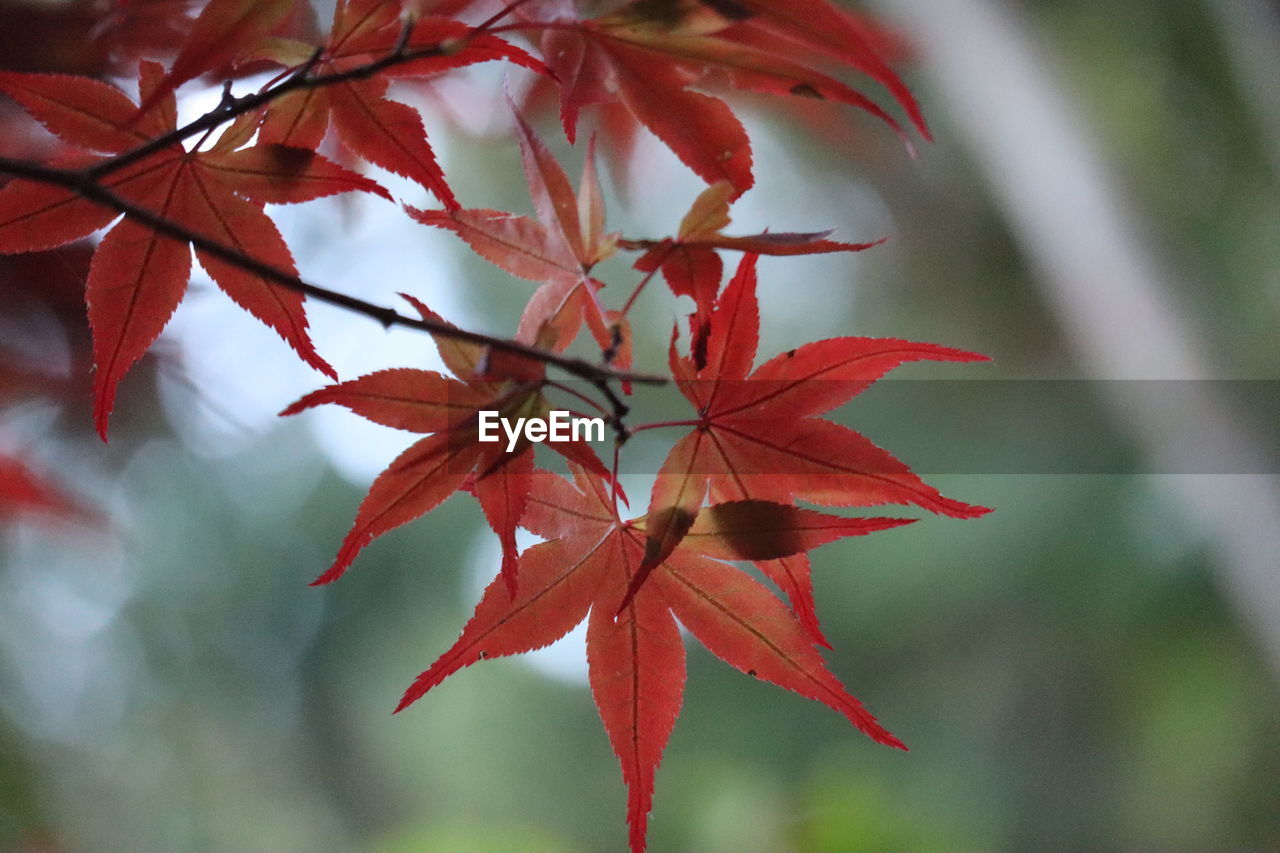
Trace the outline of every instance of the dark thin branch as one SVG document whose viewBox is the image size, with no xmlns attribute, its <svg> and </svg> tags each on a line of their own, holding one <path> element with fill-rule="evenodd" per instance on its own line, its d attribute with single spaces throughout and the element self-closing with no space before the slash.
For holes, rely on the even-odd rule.
<svg viewBox="0 0 1280 853">
<path fill-rule="evenodd" d="M 621 236 L 617 241 L 618 248 L 630 251 L 646 251 L 656 247 L 665 243 L 679 243 L 675 240 L 630 239 Z"/>
<path fill-rule="evenodd" d="M 665 381 L 660 377 L 622 372 L 524 344 L 513 340 L 460 329 L 447 323 L 406 316 L 394 310 L 312 284 L 228 246 L 185 228 L 104 188 L 88 173 L 61 169 L 0 157 L 0 171 L 28 180 L 69 189 L 87 200 L 116 211 L 164 236 L 190 244 L 200 251 L 243 269 L 277 285 L 378 321 L 386 328 L 397 326 L 417 329 L 444 337 L 470 342 L 561 368 L 571 374 L 609 390 L 608 396 L 616 414 L 626 408 L 608 386 L 609 381 L 631 381 L 644 384 L 661 384 Z"/>
<path fill-rule="evenodd" d="M 585 394 L 562 383 L 548 380 L 544 383 L 544 387 L 555 389 L 572 396 L 582 401 L 607 417 L 612 417 L 611 413 L 598 402 Z"/>
<path fill-rule="evenodd" d="M 406 18 L 403 23 L 401 31 L 396 44 L 390 55 L 393 56 L 402 55 L 405 51 L 412 36 L 413 31 L 416 25 L 416 21 L 411 18 Z M 304 71 L 298 76 L 304 76 L 308 72 Z M 315 61 L 319 62 L 319 56 L 316 56 Z"/>
<path fill-rule="evenodd" d="M 324 50 L 324 46 L 317 46 L 304 64 L 295 68 L 289 76 L 305 77 L 311 73 L 323 58 Z"/>
<path fill-rule="evenodd" d="M 598 378 L 591 381 L 608 401 L 613 411 L 610 422 L 615 434 L 615 443 L 620 446 L 630 438 L 630 432 L 625 422 L 625 418 L 630 413 L 630 408 L 613 389 L 607 378 Z M 656 382 L 650 382 L 646 384 L 662 384 L 666 380 L 660 380 Z"/>
<path fill-rule="evenodd" d="M 514 0 L 514 2 L 510 3 L 481 24 L 475 29 L 479 32 L 484 32 L 489 30 L 505 18 L 512 14 L 518 9 L 531 0 Z"/>
<path fill-rule="evenodd" d="M 446 55 L 459 49 L 457 43 L 439 44 L 413 50 L 407 49 L 413 26 L 406 25 L 397 46 L 387 55 L 364 65 L 314 76 L 310 74 L 323 58 L 323 48 L 318 48 L 311 58 L 294 73 L 274 85 L 258 92 L 239 97 L 226 98 L 214 109 L 184 126 L 89 168 L 89 175 L 96 179 L 117 171 L 202 133 L 206 133 L 242 115 L 258 109 L 288 93 L 299 90 L 320 88 L 341 83 L 368 79 L 390 68 L 421 59 Z M 469 38 L 486 33 L 504 14 L 472 30 Z M 517 0 L 506 12 L 523 4 L 524 0 Z"/>
<path fill-rule="evenodd" d="M 455 42 L 409 50 L 414 25 L 407 23 L 393 51 L 365 65 L 313 76 L 313 72 L 323 59 L 324 48 L 318 47 L 308 61 L 277 82 L 258 92 L 239 97 L 232 96 L 227 83 L 219 106 L 184 126 L 84 170 L 62 169 L 0 157 L 0 171 L 25 179 L 70 189 L 85 199 L 118 212 L 170 238 L 191 244 L 198 250 L 236 266 L 277 285 L 378 321 L 385 327 L 400 326 L 482 345 L 560 368 L 598 386 L 612 405 L 614 426 L 623 441 L 627 432 L 622 420 L 628 409 L 608 384 L 612 381 L 630 381 L 647 384 L 661 384 L 663 378 L 619 371 L 507 339 L 464 330 L 445 323 L 403 315 L 392 309 L 311 284 L 231 247 L 190 230 L 154 212 L 125 199 L 100 184 L 102 178 L 203 133 L 207 135 L 221 125 L 260 108 L 290 92 L 368 79 L 392 67 L 425 58 L 444 55 L 458 49 Z M 528 0 L 515 0 L 496 15 L 471 31 L 470 38 L 487 32 Z"/>
</svg>

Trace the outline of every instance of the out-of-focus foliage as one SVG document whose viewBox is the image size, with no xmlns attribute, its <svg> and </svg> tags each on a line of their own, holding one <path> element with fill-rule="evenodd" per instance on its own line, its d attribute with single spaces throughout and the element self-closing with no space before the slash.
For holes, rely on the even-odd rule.
<svg viewBox="0 0 1280 853">
<path fill-rule="evenodd" d="M 585 685 L 512 660 L 471 667 L 406 715 L 388 713 L 410 679 L 453 640 L 499 556 L 474 545 L 484 521 L 463 499 L 369 547 L 360 571 L 322 592 L 305 586 L 325 564 L 363 489 L 329 471 L 305 424 L 284 423 L 261 439 L 192 450 L 180 411 L 167 422 L 151 381 L 134 380 L 109 449 L 90 437 L 84 331 L 63 300 L 31 297 L 32 269 L 0 261 L 0 290 L 24 320 L 0 327 L 1 367 L 26 366 L 0 417 L 5 444 L 110 517 L 103 526 L 33 519 L 0 530 L 0 851 L 588 851 L 615 848 L 626 796 Z M 1223 597 L 1207 547 L 1185 528 L 1161 475 L 972 475 L 934 476 L 942 490 L 998 509 L 979 525 L 930 519 L 909 531 L 831 545 L 814 555 L 814 574 L 833 670 L 913 748 L 909 755 L 872 746 L 819 706 L 758 684 L 690 648 L 690 691 L 661 771 L 651 832 L 653 850 L 830 852 L 894 849 L 1274 849 L 1280 846 L 1280 681 Z M 1019 4 L 1064 69 L 1184 299 L 1212 339 L 1223 377 L 1275 378 L 1280 352 L 1274 332 L 1280 301 L 1280 182 L 1256 102 L 1273 96 L 1244 85 L 1208 0 L 1180 3 L 1061 0 Z M 832 333 L 929 339 L 997 356 L 986 377 L 1076 376 L 1072 355 L 989 189 L 966 157 L 926 81 L 915 81 L 938 141 L 910 163 L 893 142 L 806 107 L 793 122 L 751 128 L 761 149 L 794 159 L 790 173 L 760 187 L 773 221 L 809 230 L 840 226 L 839 239 L 896 238 L 868 256 L 761 265 L 763 310 L 776 318 L 766 352 Z M 517 210 L 520 186 L 483 162 L 517 167 L 509 138 L 478 138 L 449 152 L 464 202 Z M 455 269 L 484 311 L 512 320 L 524 298 L 508 280 L 459 253 Z M 947 411 L 920 410 L 941 448 L 1001 438 L 948 429 Z M 631 191 L 637 203 L 686 208 L 697 186 Z M 71 24 L 35 31 L 56 58 L 82 33 Z M 1030 424 L 1070 448 L 1080 434 L 1066 421 Z M 49 281 L 61 270 L 83 268 L 82 249 L 46 259 Z M 1128 436 L 1090 428 L 1088 442 L 1126 449 Z M 183 364 L 160 353 L 158 373 L 179 388 Z M 0 65 L 33 62 L 26 51 L 0 56 Z M 665 328 L 672 318 L 655 312 L 642 321 Z M 638 351 L 638 366 L 664 354 Z M 841 416 L 858 427 L 856 405 Z M 632 272 L 601 270 L 627 283 Z"/>
</svg>

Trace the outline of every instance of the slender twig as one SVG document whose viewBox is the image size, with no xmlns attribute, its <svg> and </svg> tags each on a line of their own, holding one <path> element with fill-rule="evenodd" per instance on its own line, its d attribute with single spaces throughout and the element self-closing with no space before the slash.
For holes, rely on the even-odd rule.
<svg viewBox="0 0 1280 853">
<path fill-rule="evenodd" d="M 562 355 L 508 339 L 460 329 L 446 323 L 403 315 L 393 309 L 314 285 L 232 247 L 190 230 L 103 187 L 101 179 L 202 134 L 202 142 L 219 126 L 261 108 L 290 92 L 368 79 L 398 65 L 455 51 L 459 44 L 455 41 L 414 49 L 409 48 L 414 26 L 407 22 L 394 48 L 385 56 L 357 67 L 312 74 L 324 60 L 325 48 L 319 46 L 306 62 L 254 93 L 238 97 L 231 95 L 230 84 L 225 84 L 221 102 L 213 110 L 187 124 L 83 170 L 64 169 L 0 157 L 0 172 L 33 181 L 69 189 L 87 200 L 120 213 L 166 237 L 191 244 L 196 249 L 292 291 L 378 321 L 385 327 L 402 326 L 477 344 L 554 366 L 596 385 L 612 407 L 611 421 L 620 444 L 630 437 L 623 419 L 630 410 L 608 383 L 614 381 L 661 384 L 661 377 L 625 372 Z M 471 30 L 468 39 L 495 30 L 495 26 L 529 0 L 514 0 L 497 14 Z"/>
<path fill-rule="evenodd" d="M 524 344 L 513 340 L 460 329 L 444 322 L 405 316 L 394 310 L 312 284 L 217 241 L 192 231 L 146 208 L 136 205 L 97 183 L 94 178 L 81 171 L 67 170 L 0 157 L 0 171 L 29 180 L 72 190 L 84 199 L 116 211 L 164 236 L 190 244 L 200 251 L 243 269 L 272 283 L 315 299 L 376 320 L 385 327 L 399 326 L 417 329 L 441 336 L 475 343 L 558 367 L 573 375 L 607 388 L 610 381 L 630 381 L 645 384 L 661 384 L 664 380 L 658 377 L 619 371 Z M 626 409 L 610 390 L 608 395 L 616 416 Z"/>
<path fill-rule="evenodd" d="M 411 17 L 405 19 L 399 37 L 395 46 L 389 55 L 392 56 L 402 55 L 406 50 L 414 29 L 416 25 L 416 21 Z M 317 55 L 311 64 L 313 65 L 321 58 Z M 304 76 L 308 71 L 304 71 L 298 76 Z"/>
<path fill-rule="evenodd" d="M 675 243 L 678 241 L 670 240 L 660 240 L 637 238 L 629 238 L 621 237 L 615 242 L 618 248 L 629 251 L 646 251 L 656 247 L 664 243 Z"/>
<path fill-rule="evenodd" d="M 702 426 L 703 422 L 699 420 L 682 420 L 678 421 L 656 422 L 630 427 L 630 434 L 635 434 L 644 431 L 663 428 L 686 427 L 695 427 Z"/>
<path fill-rule="evenodd" d="M 679 244 L 672 242 L 660 258 L 653 264 L 653 268 L 643 277 L 629 297 L 619 313 L 623 316 L 627 316 L 641 294 L 656 275 L 663 265 L 672 255 Z"/>
<path fill-rule="evenodd" d="M 607 417 L 612 417 L 613 415 L 597 401 L 579 391 L 559 382 L 553 381 L 546 381 L 545 387 L 556 389 L 568 394 L 586 403 Z"/>
<path fill-rule="evenodd" d="M 615 518 L 619 516 L 618 509 L 619 487 L 618 475 L 620 464 L 621 443 L 616 441 L 613 448 L 610 487 L 610 494 L 613 514 Z"/>
<path fill-rule="evenodd" d="M 631 434 L 625 422 L 626 415 L 630 412 L 630 408 L 618 395 L 610 385 L 608 378 L 603 377 L 591 380 L 601 393 L 608 401 L 613 410 L 611 424 L 615 432 L 615 440 L 618 445 L 626 443 Z M 647 384 L 663 384 L 665 380 L 649 381 Z"/>
<path fill-rule="evenodd" d="M 458 49 L 457 41 L 410 50 L 408 44 L 413 28 L 407 25 L 394 49 L 386 55 L 369 63 L 344 70 L 315 75 L 309 73 L 322 61 L 324 49 L 319 47 L 308 61 L 275 85 L 245 96 L 226 99 L 211 111 L 181 127 L 100 163 L 90 169 L 89 174 L 96 179 L 118 171 L 199 134 L 205 133 L 241 115 L 258 109 L 291 92 L 304 89 L 315 89 L 342 83 L 368 79 L 390 68 L 421 59 L 445 55 Z M 493 28 L 491 22 L 472 29 L 469 38 L 484 34 Z M 510 9 L 520 6 L 526 0 L 518 0 Z"/>
<path fill-rule="evenodd" d="M 515 0 L 476 27 L 476 31 L 481 32 L 487 32 L 499 22 L 513 13 L 522 6 L 529 2 L 529 0 Z"/>
</svg>

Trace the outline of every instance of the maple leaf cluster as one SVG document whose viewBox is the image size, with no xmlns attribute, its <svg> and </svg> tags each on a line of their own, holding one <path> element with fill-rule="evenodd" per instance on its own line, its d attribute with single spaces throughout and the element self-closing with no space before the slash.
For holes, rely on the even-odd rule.
<svg viewBox="0 0 1280 853">
<path fill-rule="evenodd" d="M 591 690 L 629 788 L 630 847 L 644 850 L 656 769 L 679 711 L 686 673 L 680 625 L 731 666 L 832 707 L 875 741 L 905 749 L 826 668 L 808 554 L 825 543 L 910 524 L 912 519 L 844 516 L 812 508 L 905 505 L 956 518 L 975 518 L 988 510 L 944 497 L 866 437 L 822 417 L 906 361 L 982 361 L 965 351 L 889 338 L 844 337 L 808 343 L 755 365 L 761 319 L 757 296 L 757 257 L 864 251 L 879 242 L 834 242 L 829 232 L 732 235 L 730 207 L 754 182 L 750 140 L 720 91 L 725 88 L 830 101 L 871 113 L 910 144 L 908 127 L 929 138 L 917 103 L 886 60 L 888 40 L 872 23 L 821 0 L 635 0 L 589 16 L 568 0 L 517 1 L 497 10 L 465 0 L 403 5 L 382 0 L 339 0 L 326 36 L 296 0 L 213 0 L 192 18 L 180 2 L 144 20 L 178 35 L 170 56 L 138 61 L 136 100 L 112 82 L 79 75 L 0 72 L 0 89 L 56 137 L 60 147 L 41 165 L 0 158 L 0 170 L 16 176 L 0 189 L 0 254 L 31 253 L 67 245 L 101 231 L 83 289 L 92 339 L 94 419 L 104 440 L 119 383 L 156 340 L 183 298 L 195 259 L 234 302 L 281 337 L 301 360 L 335 381 L 284 408 L 283 416 L 334 403 L 377 423 L 423 435 L 375 479 L 334 559 L 315 584 L 338 580 L 373 539 L 432 511 L 457 491 L 473 496 L 502 545 L 501 565 L 458 640 L 405 693 L 400 710 L 472 662 L 544 647 L 587 619 Z M 588 113 L 615 143 L 645 127 L 708 186 L 670 237 L 633 239 L 609 230 L 592 134 L 576 185 L 525 117 L 536 97 L 510 109 L 535 216 L 462 205 L 450 188 L 417 109 L 396 97 L 397 87 L 494 60 L 522 69 L 558 94 L 563 134 L 573 144 Z M 502 339 L 461 330 L 409 293 L 409 316 L 305 283 L 266 208 L 355 191 L 396 199 L 359 167 L 362 160 L 425 188 L 440 206 L 403 208 L 422 225 L 452 232 L 482 258 L 534 286 L 513 337 Z M 432 333 L 449 374 L 403 366 L 341 381 L 308 336 L 308 296 Z M 527 437 L 508 447 L 479 440 L 480 412 L 529 419 L 548 415 L 555 368 L 588 380 L 598 397 L 571 391 L 611 420 L 616 434 L 611 466 L 584 440 L 550 443 L 569 468 L 569 478 L 541 466 Z M 686 420 L 633 425 L 623 399 L 647 375 L 634 372 L 637 334 L 629 310 L 658 277 L 694 305 L 685 325 L 671 331 L 667 371 L 690 407 Z M 655 429 L 681 430 L 660 469 L 643 516 L 625 517 L 617 460 L 630 434 Z M 178 124 L 176 92 L 194 79 L 226 79 L 265 69 L 275 75 L 256 92 L 236 96 L 229 81 L 220 106 L 188 125 Z M 58 506 L 67 499 L 0 456 L 0 505 Z M 624 300 L 613 301 L 596 271 L 601 261 L 631 251 L 639 281 Z M 840 78 L 856 72 L 887 90 L 906 122 Z M 592 363 L 566 355 L 585 329 L 600 358 Z M 522 551 L 516 545 L 520 527 L 545 540 Z M 780 596 L 735 563 L 753 563 Z M 141 17 L 140 4 L 121 3 L 124 19 Z M 726 252 L 742 255 L 725 284 Z"/>
</svg>

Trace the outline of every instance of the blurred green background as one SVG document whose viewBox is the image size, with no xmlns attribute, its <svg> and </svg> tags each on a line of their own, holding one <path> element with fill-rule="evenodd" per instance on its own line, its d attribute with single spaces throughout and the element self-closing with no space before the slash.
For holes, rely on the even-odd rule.
<svg viewBox="0 0 1280 853">
<path fill-rule="evenodd" d="M 94 524 L 21 517 L 0 528 L 0 849 L 19 851 L 418 851 L 542 853 L 623 849 L 625 788 L 571 649 L 548 662 L 494 661 L 463 671 L 402 716 L 389 714 L 405 685 L 456 637 L 496 559 L 475 504 L 462 498 L 373 544 L 340 583 L 318 591 L 305 585 L 327 565 L 371 477 L 395 452 L 375 443 L 354 463 L 311 421 L 258 420 L 234 390 L 207 385 L 199 364 L 231 364 L 256 330 L 237 317 L 219 346 L 168 337 L 146 375 L 126 383 L 108 448 L 89 435 L 85 405 L 11 400 L 0 419 L 4 435 L 106 519 Z M 1276 466 L 1245 476 L 1172 476 L 1155 416 L 1098 391 L 1105 424 L 1080 433 L 1070 417 L 1008 426 L 1048 431 L 1059 448 L 1086 441 L 1136 460 L 1114 474 L 942 474 L 928 479 L 952 497 L 997 508 L 980 522 L 930 518 L 910 528 L 823 547 L 813 558 L 819 613 L 835 649 L 825 659 L 852 691 L 913 748 L 909 755 L 871 745 L 829 710 L 746 677 L 693 649 L 685 705 L 659 774 L 649 842 L 653 851 L 1090 850 L 1280 850 L 1280 678 Z M 902 376 L 947 379 L 1280 379 L 1280 5 L 1264 1 L 885 0 L 876 8 L 916 46 L 910 76 L 938 137 L 914 162 L 870 119 L 816 105 L 737 98 L 754 135 L 760 184 L 734 211 L 738 231 L 838 229 L 842 239 L 894 238 L 868 255 L 762 263 L 763 356 L 825 335 L 861 334 L 933 341 L 992 354 L 994 366 L 911 367 Z M 501 332 L 517 314 L 529 289 L 421 228 L 407 245 L 356 244 L 435 293 L 447 288 L 458 318 Z M 465 204 L 522 211 L 529 207 L 491 76 L 453 95 L 485 99 L 476 117 L 438 135 L 450 178 Z M 642 237 L 666 234 L 699 187 L 664 151 L 642 146 L 655 164 L 611 193 L 612 226 Z M 333 206 L 284 226 L 308 276 L 333 284 L 322 243 L 359 230 L 365 208 Z M 365 347 L 341 337 L 346 318 L 317 309 L 318 336 L 392 366 L 430 364 L 425 341 L 369 329 Z M 675 306 L 655 288 L 637 315 L 638 364 L 659 368 Z M 959 430 L 946 411 L 922 405 L 909 428 L 942 450 L 1003 442 L 1001 433 Z M 1277 426 L 1268 418 L 1214 406 L 1242 453 L 1275 459 Z M 316 378 L 296 370 L 267 385 L 266 416 L 316 385 Z M 606 272 L 624 294 L 636 275 L 619 263 Z M 876 421 L 870 436 L 893 451 L 892 423 Z M 439 261 L 434 271 L 411 267 L 417 250 Z M 1022 51 L 1040 76 L 1019 74 Z M 860 424 L 856 400 L 840 420 Z"/>
</svg>

